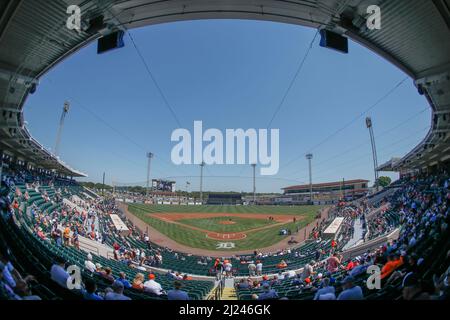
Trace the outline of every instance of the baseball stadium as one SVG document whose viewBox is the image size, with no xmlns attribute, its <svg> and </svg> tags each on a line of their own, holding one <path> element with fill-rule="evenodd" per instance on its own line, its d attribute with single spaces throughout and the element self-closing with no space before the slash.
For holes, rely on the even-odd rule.
<svg viewBox="0 0 450 320">
<path fill-rule="evenodd" d="M 91 300 L 144 300 L 150 304 L 168 300 L 222 301 L 325 300 L 448 300 L 450 296 L 449 276 L 450 238 L 450 4 L 449 0 L 213 0 L 48 0 L 0 0 L 0 300 L 86 301 Z"/>
</svg>

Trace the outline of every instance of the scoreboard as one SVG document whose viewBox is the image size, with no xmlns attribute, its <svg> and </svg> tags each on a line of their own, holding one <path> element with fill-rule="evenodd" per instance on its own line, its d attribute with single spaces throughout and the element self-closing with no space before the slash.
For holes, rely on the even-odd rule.
<svg viewBox="0 0 450 320">
<path fill-rule="evenodd" d="M 155 191 L 162 191 L 175 192 L 176 181 L 171 181 L 159 179 L 152 179 L 152 190 Z"/>
</svg>

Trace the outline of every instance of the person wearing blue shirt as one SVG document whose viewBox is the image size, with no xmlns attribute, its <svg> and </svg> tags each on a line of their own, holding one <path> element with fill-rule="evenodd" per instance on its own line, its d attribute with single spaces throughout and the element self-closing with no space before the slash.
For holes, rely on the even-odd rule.
<svg viewBox="0 0 450 320">
<path fill-rule="evenodd" d="M 89 279 L 88 278 L 85 282 L 85 290 L 83 290 L 83 298 L 86 300 L 95 300 L 93 301 L 103 300 L 103 298 L 99 295 L 96 292 L 97 288 L 96 284 L 93 280 Z"/>
<path fill-rule="evenodd" d="M 125 289 L 126 288 L 131 288 L 131 285 L 127 279 L 126 281 L 126 276 L 124 272 L 120 272 L 119 275 L 119 276 L 116 280 L 122 283 Z"/>
<path fill-rule="evenodd" d="M 360 265 L 357 266 L 350 271 L 349 275 L 353 277 L 356 277 L 366 272 L 367 269 L 369 265 L 368 262 L 367 264 L 364 258 L 363 257 L 360 261 Z"/>
<path fill-rule="evenodd" d="M 169 290 L 167 293 L 168 300 L 190 300 L 188 295 L 186 291 L 181 290 L 182 285 L 180 281 L 175 281 L 174 284 L 174 290 Z"/>
<path fill-rule="evenodd" d="M 276 291 L 273 289 L 271 289 L 269 284 L 267 283 L 266 282 L 263 286 L 264 292 L 262 293 L 258 296 L 258 300 L 265 300 L 278 299 L 278 295 Z"/>
<path fill-rule="evenodd" d="M 8 258 L 7 253 L 4 254 L 0 252 L 0 262 L 3 262 L 3 266 L 1 270 L 0 271 L 3 271 L 3 277 L 6 282 L 11 288 L 15 288 L 16 286 L 16 282 L 13 276 L 12 275 L 14 271 L 14 268 Z"/>
<path fill-rule="evenodd" d="M 121 300 L 123 301 L 130 300 L 132 299 L 127 296 L 126 297 L 123 293 L 124 289 L 123 283 L 118 280 L 116 280 L 113 284 L 112 286 L 113 292 L 109 292 L 105 294 L 104 299 L 105 300 Z"/>
<path fill-rule="evenodd" d="M 347 276 L 343 281 L 343 285 L 344 289 L 339 295 L 337 299 L 338 300 L 363 300 L 364 298 L 363 293 L 361 287 L 357 286 L 354 285 L 354 278 L 351 276 Z"/>
<path fill-rule="evenodd" d="M 57 283 L 61 286 L 65 288 L 67 288 L 67 280 L 69 277 L 69 275 L 65 269 L 65 260 L 60 257 L 58 257 L 56 261 L 52 266 L 50 271 L 51 275 L 51 279 Z"/>
<path fill-rule="evenodd" d="M 238 289 L 249 289 L 249 285 L 248 281 L 244 280 L 246 279 L 241 279 L 240 283 L 237 285 Z"/>
<path fill-rule="evenodd" d="M 314 297 L 314 300 L 320 300 L 320 296 L 322 295 L 329 294 L 335 294 L 335 288 L 332 286 L 330 286 L 330 279 L 328 278 L 324 278 L 322 288 L 317 291 Z"/>
</svg>

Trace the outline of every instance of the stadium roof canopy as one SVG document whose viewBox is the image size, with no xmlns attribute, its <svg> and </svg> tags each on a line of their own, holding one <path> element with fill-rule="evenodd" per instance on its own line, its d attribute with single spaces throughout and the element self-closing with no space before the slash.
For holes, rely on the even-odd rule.
<svg viewBox="0 0 450 320">
<path fill-rule="evenodd" d="M 148 25 L 183 20 L 225 18 L 265 20 L 296 24 L 317 28 L 326 28 L 344 35 L 374 51 L 402 70 L 414 80 L 419 93 L 425 95 L 430 104 L 432 115 L 431 129 L 421 143 L 396 164 L 396 168 L 407 169 L 421 168 L 450 158 L 449 130 L 450 126 L 450 0 L 242 0 L 166 0 L 162 1 L 146 0 L 55 0 L 49 1 L 1 0 L 0 8 L 0 150 L 8 151 L 23 159 L 60 172 L 78 176 L 84 175 L 68 167 L 31 137 L 26 129 L 22 112 L 27 96 L 34 91 L 40 77 L 61 61 L 82 47 L 117 28 L 133 28 Z M 66 27 L 68 5 L 80 5 L 83 25 L 81 32 Z M 367 9 L 369 5 L 378 5 L 381 9 L 381 30 L 369 30 L 366 26 Z M 104 16 L 104 25 L 92 24 L 99 16 Z"/>
<path fill-rule="evenodd" d="M 397 170 L 395 168 L 399 161 L 401 161 L 401 158 L 394 157 L 382 164 L 377 167 L 377 171 L 393 171 Z"/>
<path fill-rule="evenodd" d="M 312 185 L 313 188 L 321 188 L 336 187 L 340 187 L 343 185 L 349 186 L 350 185 L 365 183 L 367 184 L 370 180 L 356 179 L 354 180 L 349 180 L 345 181 L 345 180 L 342 181 L 332 182 L 313 184 Z M 294 190 L 309 190 L 310 186 L 309 184 L 305 184 L 303 185 L 297 185 L 283 188 L 281 189 L 285 191 Z"/>
</svg>

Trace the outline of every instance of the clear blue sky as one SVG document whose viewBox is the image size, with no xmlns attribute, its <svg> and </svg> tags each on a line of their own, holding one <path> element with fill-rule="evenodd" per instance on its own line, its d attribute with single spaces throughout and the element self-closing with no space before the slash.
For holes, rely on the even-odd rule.
<svg viewBox="0 0 450 320">
<path fill-rule="evenodd" d="M 307 163 L 303 155 L 313 147 L 313 181 L 320 182 L 360 178 L 374 180 L 369 136 L 364 121 L 366 115 L 372 116 L 378 151 L 379 163 L 407 153 L 424 137 L 430 124 L 430 112 L 426 100 L 418 95 L 411 79 L 407 80 L 387 98 L 362 117 L 319 146 L 320 142 L 359 115 L 405 78 L 405 74 L 367 49 L 350 41 L 349 54 L 344 55 L 318 46 L 318 37 L 309 57 L 271 127 L 280 129 L 280 170 L 276 176 L 257 176 L 257 192 L 279 192 L 281 187 L 298 184 L 308 180 Z M 146 177 L 146 149 L 156 154 L 152 167 L 152 178 L 171 177 L 183 191 L 187 180 L 191 183 L 190 190 L 198 190 L 200 168 L 195 165 L 174 166 L 170 160 L 170 152 L 175 143 L 170 141 L 170 135 L 178 126 L 149 77 L 130 40 L 126 35 L 124 48 L 97 56 L 95 43 L 83 49 L 63 62 L 42 78 L 36 93 L 28 98 L 25 108 L 25 117 L 32 135 L 47 147 L 53 149 L 63 103 L 67 98 L 72 105 L 66 120 L 61 143 L 61 158 L 71 166 L 88 174 L 88 181 L 101 181 L 102 173 L 106 171 L 106 182 L 144 184 Z M 183 127 L 192 130 L 194 120 L 202 120 L 205 128 L 266 128 L 314 35 L 315 30 L 293 25 L 255 21 L 225 20 L 202 20 L 155 25 L 130 31 Z M 251 191 L 252 185 L 250 165 L 216 165 L 205 168 L 204 190 L 227 191 Z"/>
</svg>

